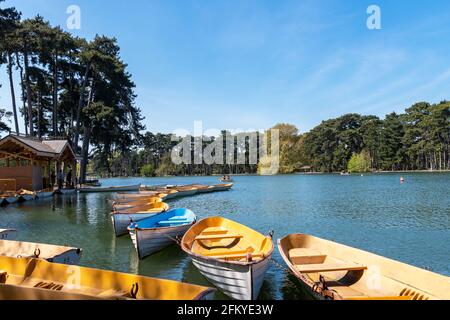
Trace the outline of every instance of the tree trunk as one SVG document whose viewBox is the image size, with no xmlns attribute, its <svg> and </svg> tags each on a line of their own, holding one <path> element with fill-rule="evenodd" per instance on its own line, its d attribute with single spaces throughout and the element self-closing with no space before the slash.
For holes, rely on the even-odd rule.
<svg viewBox="0 0 450 320">
<path fill-rule="evenodd" d="M 33 123 L 33 116 L 32 99 L 31 94 L 32 94 L 29 76 L 28 53 L 25 45 L 24 54 L 25 78 L 25 82 L 27 95 L 28 111 L 28 120 L 29 132 L 30 136 L 34 136 Z"/>
<path fill-rule="evenodd" d="M 15 128 L 17 134 L 19 134 L 20 133 L 18 121 L 18 117 L 17 110 L 15 94 L 13 77 L 12 64 L 13 66 L 11 54 L 9 53 L 7 54 L 8 60 L 8 65 L 7 69 L 9 78 L 11 95 L 13 112 Z"/>
<path fill-rule="evenodd" d="M 19 55 L 20 54 L 16 53 L 16 62 L 18 67 L 20 71 L 21 90 L 22 106 L 23 110 L 24 122 L 25 134 L 28 135 L 28 123 L 26 113 L 25 95 L 24 92 L 24 79 L 23 75 L 24 71 L 22 65 L 20 64 L 20 60 Z"/>
<path fill-rule="evenodd" d="M 91 63 L 89 62 L 86 67 L 82 86 L 80 93 L 79 101 L 77 110 L 76 115 L 76 124 L 74 138 L 74 145 L 77 150 L 78 147 L 79 137 L 80 125 L 80 121 L 81 111 L 83 104 L 83 100 L 86 87 L 87 83 L 87 79 L 90 71 Z M 77 152 L 76 149 L 75 152 Z"/>
<path fill-rule="evenodd" d="M 89 148 L 91 132 L 92 128 L 88 125 L 85 125 L 84 129 L 84 133 L 82 151 L 82 158 L 80 172 L 80 181 L 81 183 L 85 183 L 86 179 L 87 167 L 88 162 Z"/>
<path fill-rule="evenodd" d="M 57 113 L 58 93 L 58 82 L 57 75 L 58 69 L 57 63 L 58 55 L 55 55 L 53 63 L 54 63 L 53 72 L 53 113 L 52 117 L 53 125 L 53 134 L 55 138 L 56 138 L 58 134 L 57 123 Z"/>
</svg>

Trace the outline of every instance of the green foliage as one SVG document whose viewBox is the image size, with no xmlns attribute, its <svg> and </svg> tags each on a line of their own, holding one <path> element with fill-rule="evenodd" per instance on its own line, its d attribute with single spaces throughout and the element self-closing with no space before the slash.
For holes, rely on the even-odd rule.
<svg viewBox="0 0 450 320">
<path fill-rule="evenodd" d="M 151 164 L 147 164 L 143 166 L 142 166 L 140 170 L 140 172 L 141 176 L 150 177 L 154 176 L 155 175 L 155 171 L 153 165 Z"/>
<path fill-rule="evenodd" d="M 358 154 L 354 153 L 348 163 L 348 172 L 353 173 L 361 173 L 368 172 L 370 171 L 371 163 L 370 153 L 366 150 L 364 150 L 360 153 Z"/>
</svg>

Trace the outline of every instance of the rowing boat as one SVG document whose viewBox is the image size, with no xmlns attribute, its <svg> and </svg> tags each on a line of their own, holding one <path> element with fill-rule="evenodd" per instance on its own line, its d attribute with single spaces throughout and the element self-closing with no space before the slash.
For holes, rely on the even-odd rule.
<svg viewBox="0 0 450 320">
<path fill-rule="evenodd" d="M 48 189 L 44 190 L 36 192 L 36 195 L 38 199 L 42 199 L 52 197 L 54 195 L 54 191 L 51 189 Z"/>
<path fill-rule="evenodd" d="M 45 244 L 14 241 L 0 240 L 0 256 L 19 257 L 29 257 L 43 259 L 51 262 L 69 264 L 77 264 L 79 261 L 82 253 L 82 249 L 78 248 L 69 247 Z"/>
<path fill-rule="evenodd" d="M 18 201 L 22 202 L 34 200 L 36 197 L 36 193 L 34 192 L 22 189 L 18 193 L 18 197 L 19 195 Z"/>
<path fill-rule="evenodd" d="M 278 240 L 278 247 L 282 257 L 292 272 L 308 290 L 311 295 L 317 299 L 352 300 L 421 300 L 450 299 L 450 278 L 425 270 L 361 250 L 330 241 L 303 234 L 292 234 Z"/>
<path fill-rule="evenodd" d="M 13 240 L 15 239 L 17 235 L 17 231 L 13 229 L 0 229 L 0 239 L 3 240 Z"/>
<path fill-rule="evenodd" d="M 200 221 L 188 230 L 182 239 L 181 247 L 191 258 L 193 263 L 204 276 L 220 290 L 231 298 L 243 300 L 251 300 L 257 298 L 263 282 L 264 276 L 269 266 L 273 250 L 272 238 L 261 234 L 241 224 L 221 217 L 211 217 Z"/>
<path fill-rule="evenodd" d="M 120 211 L 113 211 L 111 214 L 113 225 L 116 237 L 127 234 L 128 232 L 127 227 L 133 222 L 137 222 L 144 219 L 151 217 L 155 215 L 169 210 L 169 205 L 163 202 L 157 203 L 148 205 L 146 210 L 142 210 L 140 207 L 135 208 L 131 208 L 126 210 Z"/>
<path fill-rule="evenodd" d="M 74 300 L 94 299 L 111 300 L 190 300 L 211 299 L 215 290 L 210 288 L 174 281 L 147 277 L 136 275 L 76 266 L 52 263 L 39 259 L 0 257 L 0 300 L 17 300 L 54 299 L 61 300 L 65 299 Z"/>
<path fill-rule="evenodd" d="M 197 192 L 198 194 L 207 193 L 213 192 L 215 190 L 214 186 L 202 185 L 197 184 L 193 184 L 192 187 L 197 188 Z"/>
<path fill-rule="evenodd" d="M 235 181 L 232 179 L 226 179 L 220 178 L 219 181 L 223 183 L 231 183 Z"/>
<path fill-rule="evenodd" d="M 214 187 L 214 192 L 222 191 L 226 191 L 230 190 L 233 186 L 233 184 L 232 183 L 228 184 L 220 184 L 212 186 Z"/>
<path fill-rule="evenodd" d="M 128 228 L 130 235 L 139 257 L 141 259 L 161 250 L 170 245 L 175 243 L 177 239 L 182 237 L 186 232 L 196 221 L 196 215 L 190 210 L 182 208 L 177 208 L 166 212 L 131 224 Z"/>
<path fill-rule="evenodd" d="M 5 192 L 1 197 L 0 204 L 3 205 L 13 204 L 17 202 L 18 202 L 19 198 L 21 197 L 12 192 Z"/>
<path fill-rule="evenodd" d="M 126 192 L 139 191 L 140 187 L 140 183 L 139 185 L 121 186 L 101 187 L 90 187 L 86 186 L 79 189 L 79 192 L 84 193 L 88 193 L 109 192 Z"/>
<path fill-rule="evenodd" d="M 113 208 L 115 211 L 119 211 L 133 208 L 152 204 L 153 203 L 162 202 L 162 199 L 159 197 L 148 197 L 140 199 L 135 199 L 131 201 L 127 202 L 116 202 L 113 204 Z"/>
<path fill-rule="evenodd" d="M 192 196 L 196 194 L 198 189 L 194 187 L 176 187 L 176 189 L 174 190 L 178 191 L 176 194 L 176 196 L 177 198 L 182 197 Z"/>
</svg>

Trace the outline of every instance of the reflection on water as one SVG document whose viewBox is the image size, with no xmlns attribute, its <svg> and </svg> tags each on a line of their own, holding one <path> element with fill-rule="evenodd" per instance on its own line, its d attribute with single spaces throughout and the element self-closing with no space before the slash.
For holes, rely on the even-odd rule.
<svg viewBox="0 0 450 320">
<path fill-rule="evenodd" d="M 450 275 L 449 253 L 450 249 L 450 174 L 417 174 L 403 175 L 407 182 L 401 186 L 398 174 L 375 175 L 342 177 L 338 175 L 311 176 L 235 177 L 235 187 L 229 192 L 207 194 L 171 201 L 171 207 L 186 207 L 191 209 L 201 218 L 213 215 L 219 215 L 236 220 L 266 234 L 273 229 L 275 233 L 274 240 L 290 233 L 307 233 L 367 250 L 418 266 L 430 268 L 436 272 Z M 128 236 L 118 238 L 114 236 L 109 213 L 111 194 L 80 194 L 69 196 L 57 196 L 53 198 L 9 206 L 0 209 L 0 227 L 17 228 L 19 240 L 67 245 L 83 248 L 82 265 L 206 285 L 210 285 L 176 244 L 140 262 Z M 304 289 L 295 278 L 283 269 L 271 263 L 262 288 L 260 299 L 306 299 Z M 130 179 L 111 179 L 102 181 L 103 185 L 160 184 L 217 183 L 217 178 L 211 177 Z M 273 257 L 281 266 L 285 265 L 276 249 Z M 216 298 L 226 298 L 223 294 L 217 293 Z"/>
</svg>

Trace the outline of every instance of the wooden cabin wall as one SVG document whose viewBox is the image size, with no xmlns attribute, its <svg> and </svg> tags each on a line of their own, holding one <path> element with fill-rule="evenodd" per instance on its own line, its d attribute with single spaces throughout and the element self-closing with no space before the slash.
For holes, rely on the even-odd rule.
<svg viewBox="0 0 450 320">
<path fill-rule="evenodd" d="M 25 189 L 29 190 L 33 188 L 32 182 L 33 176 L 33 167 L 29 166 L 25 167 L 0 167 L 0 179 L 16 179 L 16 186 L 17 190 L 21 189 Z M 15 191 L 14 189 L 10 191 Z"/>
</svg>

